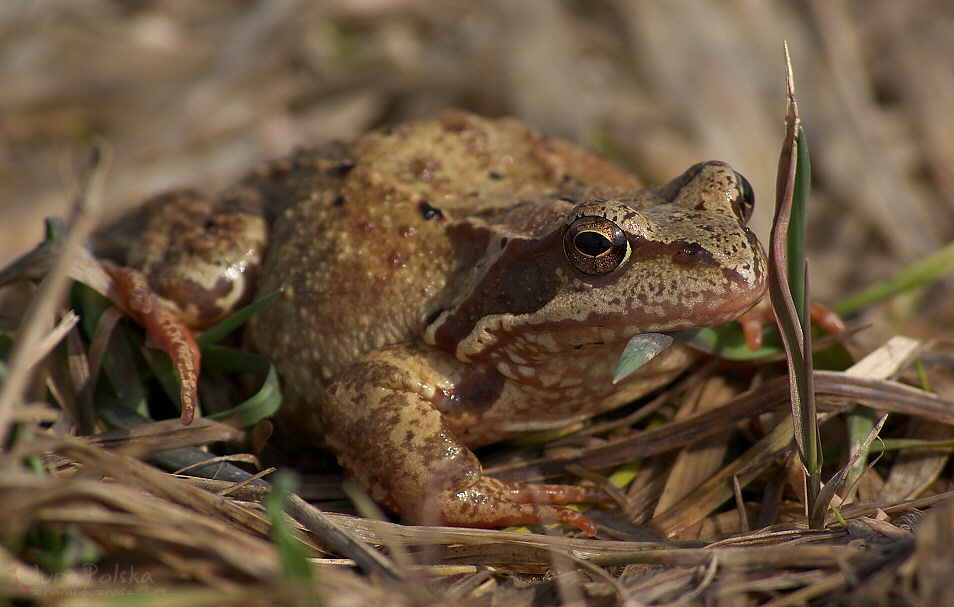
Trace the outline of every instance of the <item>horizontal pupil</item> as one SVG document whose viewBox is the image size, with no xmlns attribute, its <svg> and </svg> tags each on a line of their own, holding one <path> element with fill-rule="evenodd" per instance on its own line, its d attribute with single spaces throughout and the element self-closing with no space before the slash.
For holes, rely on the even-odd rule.
<svg viewBox="0 0 954 607">
<path fill-rule="evenodd" d="M 601 233 L 592 231 L 585 231 L 578 234 L 575 239 L 575 243 L 578 250 L 582 253 L 589 256 L 594 257 L 600 256 L 612 248 L 612 243 L 606 236 Z"/>
</svg>

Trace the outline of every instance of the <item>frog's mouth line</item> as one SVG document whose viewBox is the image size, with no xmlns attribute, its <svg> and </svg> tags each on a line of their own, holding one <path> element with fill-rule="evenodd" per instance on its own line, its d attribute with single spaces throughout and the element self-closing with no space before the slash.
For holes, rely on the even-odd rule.
<svg viewBox="0 0 954 607">
<path fill-rule="evenodd" d="M 682 318 L 678 320 L 663 317 L 656 323 L 644 321 L 630 324 L 620 323 L 620 315 L 592 313 L 583 318 L 571 320 L 549 320 L 537 322 L 518 322 L 519 318 L 508 314 L 488 316 L 478 321 L 470 332 L 448 349 L 463 361 L 476 362 L 491 357 L 493 352 L 507 351 L 529 361 L 548 358 L 557 354 L 589 346 L 608 345 L 622 345 L 636 335 L 652 333 L 671 335 L 687 330 L 719 326 L 735 320 L 762 299 L 754 296 L 746 301 L 735 300 L 733 305 L 726 303 L 716 308 L 706 305 L 705 311 L 698 311 L 698 306 L 688 306 Z"/>
<path fill-rule="evenodd" d="M 474 354 L 487 348 L 498 347 L 524 337 L 539 337 L 546 334 L 559 335 L 567 350 L 571 345 L 627 340 L 638 333 L 679 331 L 685 329 L 716 326 L 736 319 L 760 300 L 766 290 L 760 274 L 752 277 L 757 281 L 753 286 L 740 271 L 718 266 L 718 281 L 696 277 L 699 284 L 692 292 L 716 294 L 709 296 L 700 295 L 693 298 L 678 290 L 687 290 L 687 281 L 675 281 L 673 294 L 665 297 L 660 291 L 647 289 L 622 297 L 608 298 L 601 304 L 604 311 L 594 310 L 592 285 L 585 289 L 569 290 L 566 283 L 550 285 L 552 292 L 548 298 L 541 298 L 522 309 L 517 305 L 502 305 L 505 300 L 472 296 L 458 308 L 438 310 L 427 319 L 424 332 L 435 346 L 450 352 L 460 352 L 462 347 Z M 602 278 L 608 287 L 618 281 Z M 630 310 L 624 315 L 620 310 Z M 581 311 L 574 316 L 573 310 Z"/>
</svg>

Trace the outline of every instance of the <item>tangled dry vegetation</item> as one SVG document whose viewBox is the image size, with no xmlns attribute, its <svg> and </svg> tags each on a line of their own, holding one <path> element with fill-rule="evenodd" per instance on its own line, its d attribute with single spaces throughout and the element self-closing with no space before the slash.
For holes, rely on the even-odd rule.
<svg viewBox="0 0 954 607">
<path fill-rule="evenodd" d="M 152 602 L 191 604 L 601 604 L 952 605 L 948 586 L 954 567 L 954 508 L 949 457 L 954 437 L 954 352 L 949 343 L 954 310 L 950 279 L 933 279 L 948 265 L 954 224 L 954 9 L 946 2 L 667 3 L 421 0 L 406 2 L 118 2 L 8 2 L 0 6 L 0 192 L 3 262 L 36 246 L 44 215 L 62 215 L 86 173 L 69 168 L 96 141 L 107 141 L 115 161 L 97 191 L 110 215 L 156 191 L 187 184 L 212 190 L 292 147 L 458 106 L 492 115 L 513 114 L 545 131 L 600 149 L 655 184 L 703 158 L 722 158 L 746 174 L 762 197 L 755 230 L 766 240 L 784 107 L 783 38 L 790 44 L 814 172 L 808 239 L 813 298 L 829 303 L 919 261 L 930 260 L 927 274 L 903 274 L 914 286 L 890 301 L 852 314 L 852 338 L 819 355 L 815 382 L 827 481 L 845 466 L 846 484 L 813 529 L 805 513 L 805 483 L 795 448 L 784 363 L 707 363 L 659 395 L 544 444 L 498 446 L 480 454 L 489 475 L 536 480 L 576 476 L 621 484 L 618 509 L 591 511 L 602 532 L 595 540 L 556 529 L 485 531 L 406 526 L 379 519 L 361 500 L 357 517 L 335 471 L 304 476 L 296 496 L 269 501 L 262 481 L 232 464 L 254 469 L 255 431 L 203 418 L 186 428 L 173 418 L 115 429 L 91 407 L 100 397 L 91 380 L 110 356 L 103 335 L 131 328 L 115 318 L 79 337 L 55 287 L 20 284 L 3 292 L 2 354 L 19 347 L 20 363 L 4 370 L 0 401 L 0 598 L 21 603 Z M 198 478 L 170 449 L 196 460 L 228 452 L 212 463 L 235 474 L 229 481 Z M 889 415 L 862 460 L 851 460 L 884 414 Z M 226 381 L 211 376 L 223 401 L 238 402 Z M 144 360 L 136 353 L 121 371 L 136 375 Z M 92 225 L 72 224 L 77 248 Z"/>
</svg>

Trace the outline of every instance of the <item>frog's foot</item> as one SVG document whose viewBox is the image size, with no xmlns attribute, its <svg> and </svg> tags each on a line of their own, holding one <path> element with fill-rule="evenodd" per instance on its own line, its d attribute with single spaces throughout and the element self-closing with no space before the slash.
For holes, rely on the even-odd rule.
<svg viewBox="0 0 954 607">
<path fill-rule="evenodd" d="M 760 303 L 740 317 L 738 321 L 742 327 L 746 343 L 750 350 L 757 351 L 761 346 L 764 327 L 769 324 L 775 323 L 776 319 L 769 300 L 765 298 Z M 821 327 L 827 332 L 833 334 L 839 333 L 845 329 L 845 324 L 838 315 L 822 304 L 812 303 L 809 307 L 810 320 L 813 324 Z"/>
<path fill-rule="evenodd" d="M 449 525 L 481 528 L 540 523 L 547 524 L 564 524 L 576 526 L 589 536 L 596 536 L 597 528 L 591 519 L 574 510 L 552 505 L 576 502 L 615 503 L 608 495 L 597 487 L 558 485 L 540 485 L 502 481 L 489 477 L 482 477 L 464 491 L 445 493 L 438 497 L 441 522 Z"/>
<path fill-rule="evenodd" d="M 466 384 L 474 366 L 461 364 L 446 353 L 409 346 L 396 346 L 371 352 L 341 373 L 325 394 L 320 413 L 325 440 L 344 469 L 378 503 L 402 517 L 418 523 L 478 527 L 542 523 L 567 523 L 593 536 L 597 528 L 587 517 L 574 511 L 552 505 L 580 501 L 613 503 L 608 495 L 596 487 L 584 487 L 512 483 L 482 476 L 481 465 L 462 437 L 467 431 L 452 428 L 438 406 L 448 399 L 449 386 Z M 317 411 L 306 409 L 293 411 L 299 428 L 315 427 Z M 452 400 L 459 406 L 477 410 L 465 395 Z M 494 420 L 475 418 L 467 423 L 493 425 Z"/>
<path fill-rule="evenodd" d="M 104 268 L 112 279 L 115 289 L 115 296 L 110 299 L 146 331 L 146 346 L 159 349 L 167 353 L 180 377 L 181 419 L 183 425 L 188 425 L 194 420 L 197 398 L 197 382 L 200 369 L 200 353 L 191 331 L 177 317 L 173 312 L 162 305 L 158 297 L 150 287 L 144 275 L 135 269 L 104 263 Z"/>
</svg>

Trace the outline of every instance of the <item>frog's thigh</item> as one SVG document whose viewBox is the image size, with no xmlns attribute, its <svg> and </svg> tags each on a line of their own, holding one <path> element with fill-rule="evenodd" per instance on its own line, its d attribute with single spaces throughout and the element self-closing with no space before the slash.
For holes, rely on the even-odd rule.
<svg viewBox="0 0 954 607">
<path fill-rule="evenodd" d="M 328 444 L 340 463 L 374 500 L 404 517 L 420 522 L 483 527 L 536 522 L 558 522 L 576 525 L 591 533 L 596 530 L 588 519 L 570 510 L 526 502 L 565 503 L 569 501 L 605 501 L 606 495 L 593 487 L 533 486 L 482 477 L 479 461 L 449 426 L 437 407 L 451 395 L 453 386 L 467 376 L 472 367 L 458 362 L 450 356 L 422 346 L 398 345 L 372 352 L 345 369 L 328 389 L 322 408 L 322 417 Z"/>
<path fill-rule="evenodd" d="M 138 220 L 142 225 L 138 237 L 129 248 L 125 264 L 141 270 L 156 293 L 177 306 L 179 317 L 192 328 L 206 328 L 250 299 L 268 232 L 263 210 L 266 203 L 261 192 L 249 187 L 234 187 L 213 200 L 191 191 L 174 192 L 158 196 L 146 204 Z"/>
</svg>

